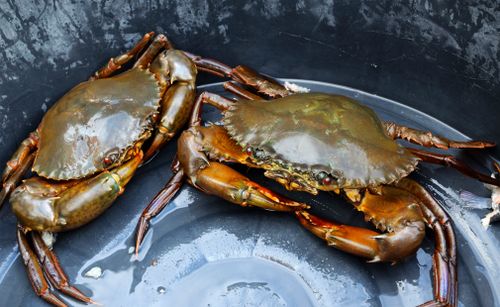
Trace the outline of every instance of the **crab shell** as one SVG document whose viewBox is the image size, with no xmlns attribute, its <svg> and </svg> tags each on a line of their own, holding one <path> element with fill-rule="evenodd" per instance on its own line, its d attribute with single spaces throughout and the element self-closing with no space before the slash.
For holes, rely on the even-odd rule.
<svg viewBox="0 0 500 307">
<path fill-rule="evenodd" d="M 332 178 L 332 185 L 336 188 L 360 188 L 391 183 L 406 176 L 415 169 L 418 159 L 402 146 L 387 136 L 381 122 L 373 110 L 348 97 L 319 93 L 305 93 L 292 95 L 270 101 L 240 101 L 224 113 L 225 127 L 233 139 L 242 147 L 259 154 L 252 157 L 265 164 L 278 165 L 277 171 L 286 171 L 293 174 L 306 173 L 312 181 L 323 171 Z"/>
<path fill-rule="evenodd" d="M 38 128 L 39 144 L 32 170 L 42 177 L 58 180 L 76 179 L 86 177 L 121 163 L 126 157 L 128 150 L 148 137 L 153 124 L 151 117 L 158 112 L 162 89 L 151 72 L 138 68 L 134 68 L 111 78 L 84 82 L 73 88 L 54 104 L 45 115 Z"/>
</svg>

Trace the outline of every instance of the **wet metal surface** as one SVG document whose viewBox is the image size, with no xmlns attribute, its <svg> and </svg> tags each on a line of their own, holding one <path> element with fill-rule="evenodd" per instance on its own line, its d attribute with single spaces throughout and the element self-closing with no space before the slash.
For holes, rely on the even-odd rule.
<svg viewBox="0 0 500 307">
<path fill-rule="evenodd" d="M 429 128 L 448 137 L 462 137 L 444 122 L 475 139 L 482 138 L 500 142 L 498 125 L 500 88 L 500 13 L 497 1 L 344 1 L 340 0 L 254 1 L 169 0 L 149 1 L 122 0 L 112 1 L 7 0 L 0 3 L 0 166 L 4 164 L 18 145 L 38 124 L 44 112 L 68 90 L 86 79 L 113 56 L 132 46 L 143 34 L 152 30 L 167 34 L 175 45 L 192 52 L 223 60 L 232 66 L 242 62 L 270 75 L 323 81 L 340 84 L 393 99 L 436 117 L 439 121 L 390 101 L 342 87 L 306 82 L 298 83 L 318 90 L 342 92 L 374 107 L 381 116 L 418 128 Z M 122 197 L 98 220 L 78 230 L 59 235 L 55 248 L 72 281 L 97 300 L 109 306 L 125 306 L 139 302 L 160 304 L 168 299 L 210 298 L 199 302 L 216 306 L 230 302 L 241 303 L 243 297 L 260 304 L 259 298 L 278 306 L 289 301 L 289 293 L 280 290 L 293 284 L 294 298 L 320 305 L 411 305 L 431 299 L 431 270 L 432 236 L 428 235 L 417 255 L 394 267 L 382 264 L 368 265 L 362 260 L 331 249 L 304 230 L 291 217 L 250 209 L 243 209 L 185 187 L 167 211 L 158 217 L 137 262 L 129 251 L 138 214 L 170 177 L 169 166 L 176 146 L 166 146 L 154 161 L 140 169 Z M 486 198 L 490 195 L 482 185 L 446 168 L 423 166 L 414 177 L 426 185 L 451 214 L 458 236 L 460 301 L 463 306 L 492 306 L 500 304 L 498 253 L 500 233 L 498 224 L 484 231 L 479 220 L 488 210 L 472 207 L 460 198 L 465 190 Z M 14 305 L 45 305 L 32 292 L 17 254 L 14 217 L 6 204 L 0 214 L 0 303 Z M 298 193 L 293 197 L 308 201 L 322 214 L 351 224 L 362 223 L 363 217 L 348 206 L 325 195 L 312 199 L 309 195 Z M 226 279 L 207 283 L 213 277 L 208 273 L 221 269 L 240 270 L 237 278 L 220 273 Z M 274 269 L 276 278 L 241 271 L 242 262 L 250 268 Z M 98 280 L 83 275 L 96 266 L 102 266 L 103 276 Z M 484 156 L 460 155 L 469 162 L 485 167 Z M 282 192 L 278 187 L 253 170 L 250 175 Z M 200 84 L 217 79 L 201 74 Z M 500 149 L 488 151 L 498 158 Z"/>
</svg>

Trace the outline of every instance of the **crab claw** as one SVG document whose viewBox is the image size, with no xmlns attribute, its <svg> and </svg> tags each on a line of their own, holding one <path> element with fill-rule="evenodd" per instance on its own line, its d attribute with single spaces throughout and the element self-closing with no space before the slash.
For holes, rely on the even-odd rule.
<svg viewBox="0 0 500 307">
<path fill-rule="evenodd" d="M 393 263 L 398 262 L 415 252 L 423 238 L 424 230 L 423 224 L 421 229 L 407 228 L 399 232 L 380 234 L 374 231 L 358 227 L 344 225 L 322 219 L 302 210 L 295 213 L 301 224 L 317 236 L 326 241 L 328 245 L 349 253 L 368 259 L 369 262 L 389 262 Z"/>
<path fill-rule="evenodd" d="M 367 220 L 372 222 L 383 233 L 359 227 L 344 225 L 334 222 L 324 220 L 305 211 L 297 211 L 296 215 L 303 226 L 319 237 L 326 241 L 329 245 L 352 254 L 366 258 L 370 262 L 397 262 L 415 253 L 424 237 L 425 233 L 425 223 L 417 200 L 410 194 L 398 188 L 385 186 L 381 190 L 381 194 L 373 194 L 369 191 L 365 191 L 364 196 L 361 201 L 354 204 L 358 210 L 364 212 Z"/>
</svg>

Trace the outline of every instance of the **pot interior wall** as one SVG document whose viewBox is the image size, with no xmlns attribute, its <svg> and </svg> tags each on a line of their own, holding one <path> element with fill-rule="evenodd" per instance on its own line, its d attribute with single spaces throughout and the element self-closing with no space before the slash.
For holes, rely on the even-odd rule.
<svg viewBox="0 0 500 307">
<path fill-rule="evenodd" d="M 111 57 L 132 46 L 146 31 L 165 33 L 178 48 L 221 60 L 230 65 L 245 64 L 272 76 L 322 81 L 351 87 L 397 101 L 428 114 L 473 138 L 487 139 L 500 143 L 500 127 L 498 123 L 500 88 L 500 14 L 497 1 L 483 1 L 479 4 L 466 1 L 334 1 L 327 0 L 271 1 L 258 0 L 252 1 L 171 0 L 167 1 L 77 1 L 22 0 L 0 2 L 0 155 L 0 165 L 4 165 L 17 146 L 37 125 L 46 110 L 71 87 L 87 78 Z M 6 205 L 0 213 L 0 258 L 5 260 L 0 269 L 5 271 L 15 245 L 15 219 Z M 199 84 L 220 80 L 201 74 Z M 138 209 L 120 217 L 134 222 Z M 499 229 L 495 226 L 490 230 L 498 248 Z M 173 155 L 176 146 L 172 145 L 161 155 Z M 495 148 L 488 153 L 498 159 L 500 151 Z M 103 230 L 104 237 L 113 229 Z"/>
</svg>

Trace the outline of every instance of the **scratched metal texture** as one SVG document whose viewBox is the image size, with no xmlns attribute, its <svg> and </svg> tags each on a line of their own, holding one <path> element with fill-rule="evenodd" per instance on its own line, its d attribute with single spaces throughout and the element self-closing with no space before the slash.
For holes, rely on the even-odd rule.
<svg viewBox="0 0 500 307">
<path fill-rule="evenodd" d="M 498 1 L 354 1 L 323 0 L 221 1 L 170 0 L 166 1 L 89 1 L 7 0 L 0 3 L 0 166 L 4 164 L 23 138 L 34 129 L 46 110 L 71 87 L 84 80 L 111 57 L 131 46 L 144 33 L 152 30 L 167 35 L 180 48 L 222 60 L 231 65 L 244 63 L 273 76 L 323 81 L 343 85 L 395 100 L 428 114 L 473 138 L 482 138 L 500 142 L 499 116 L 500 78 L 500 5 Z M 19 267 L 20 261 L 15 256 L 15 219 L 6 205 L 0 213 L 0 283 L 14 285 L 21 295 L 29 285 L 24 275 L 6 280 L 10 268 Z M 78 258 L 78 252 L 94 244 L 96 249 L 111 244 L 116 233 L 123 234 L 126 225 L 109 220 L 99 224 L 101 232 L 81 230 L 62 235 L 62 248 L 73 249 L 72 255 Z M 134 221 L 139 209 L 112 215 L 116 219 Z M 146 203 L 155 191 L 144 189 L 144 195 L 137 196 L 138 208 Z M 495 226 L 489 230 L 497 247 L 500 230 Z M 200 84 L 219 80 L 201 75 Z M 173 145 L 164 150 L 163 156 L 172 155 L 175 149 Z M 500 151 L 496 148 L 488 153 L 498 158 Z M 98 232 L 100 237 L 83 237 Z M 486 210 L 478 210 L 477 216 L 484 214 Z M 76 274 L 79 268 L 72 268 L 71 273 Z M 479 282 L 475 289 L 480 293 L 481 287 Z M 163 173 L 157 180 L 166 180 Z M 120 228 L 115 234 L 113 225 Z"/>
</svg>

